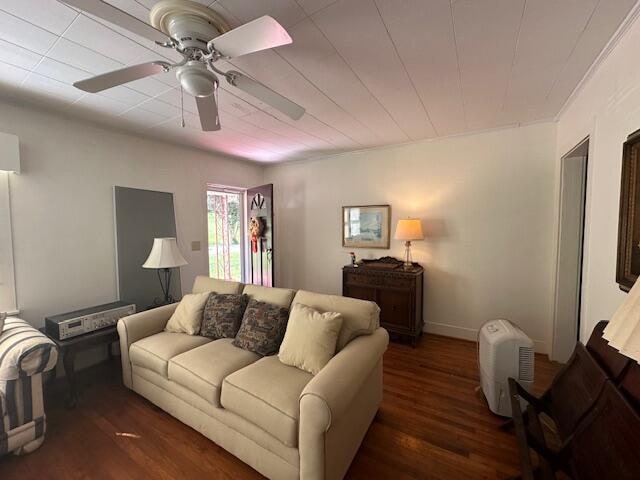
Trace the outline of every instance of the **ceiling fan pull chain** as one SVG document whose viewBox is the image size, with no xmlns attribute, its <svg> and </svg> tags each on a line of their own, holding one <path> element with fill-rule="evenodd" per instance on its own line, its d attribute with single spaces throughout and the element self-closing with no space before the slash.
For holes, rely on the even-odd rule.
<svg viewBox="0 0 640 480">
<path fill-rule="evenodd" d="M 182 128 L 184 128 L 186 124 L 185 125 L 184 112 L 184 98 L 183 89 L 182 85 L 180 85 L 181 99 L 181 124 Z"/>
<path fill-rule="evenodd" d="M 219 98 L 218 91 L 218 87 L 216 84 L 216 87 L 214 91 L 216 105 L 219 105 Z M 216 122 L 219 126 L 220 121 L 219 120 L 219 110 L 217 110 L 216 113 Z"/>
</svg>

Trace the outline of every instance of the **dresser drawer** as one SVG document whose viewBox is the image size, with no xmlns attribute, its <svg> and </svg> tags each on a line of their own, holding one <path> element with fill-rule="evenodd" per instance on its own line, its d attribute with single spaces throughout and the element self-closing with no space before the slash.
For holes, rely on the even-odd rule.
<svg viewBox="0 0 640 480">
<path fill-rule="evenodd" d="M 382 274 L 360 273 L 347 273 L 345 279 L 346 284 L 379 287 L 404 288 L 411 288 L 415 283 L 415 279 L 402 275 L 388 273 Z"/>
<path fill-rule="evenodd" d="M 343 288 L 343 295 L 349 297 L 376 302 L 377 302 L 376 289 L 369 286 L 363 286 L 355 284 L 345 284 Z"/>
</svg>

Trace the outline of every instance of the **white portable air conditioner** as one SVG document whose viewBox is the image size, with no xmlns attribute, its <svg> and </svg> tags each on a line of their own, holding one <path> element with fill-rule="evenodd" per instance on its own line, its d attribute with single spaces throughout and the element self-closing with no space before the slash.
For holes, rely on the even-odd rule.
<svg viewBox="0 0 640 480">
<path fill-rule="evenodd" d="M 508 320 L 502 319 L 487 321 L 482 327 L 478 335 L 478 357 L 481 386 L 491 411 L 499 415 L 509 417 L 511 416 L 511 406 L 509 397 L 508 382 L 509 377 L 515 378 L 527 391 L 533 385 L 534 375 L 534 355 L 533 342 L 519 327 Z"/>
</svg>

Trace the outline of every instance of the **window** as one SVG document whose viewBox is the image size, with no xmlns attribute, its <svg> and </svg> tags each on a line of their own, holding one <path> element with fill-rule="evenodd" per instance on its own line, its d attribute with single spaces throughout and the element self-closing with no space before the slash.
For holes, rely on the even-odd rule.
<svg viewBox="0 0 640 480">
<path fill-rule="evenodd" d="M 10 210 L 9 185 L 9 173 L 0 170 L 0 312 L 14 312 L 16 309 L 16 303 L 12 241 L 12 236 Z"/>
<path fill-rule="evenodd" d="M 209 274 L 213 278 L 239 281 L 243 281 L 245 266 L 244 218 L 245 204 L 245 195 L 244 190 L 227 187 L 209 185 L 207 193 L 208 242 Z"/>
</svg>

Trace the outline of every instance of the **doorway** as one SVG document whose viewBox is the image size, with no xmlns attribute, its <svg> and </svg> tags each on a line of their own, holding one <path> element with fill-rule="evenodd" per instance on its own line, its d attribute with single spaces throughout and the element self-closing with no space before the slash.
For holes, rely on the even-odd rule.
<svg viewBox="0 0 640 480">
<path fill-rule="evenodd" d="M 560 197 L 558 237 L 558 244 L 552 349 L 551 355 L 552 359 L 563 363 L 568 360 L 579 338 L 581 306 L 586 195 L 588 164 L 589 138 L 587 138 L 561 158 Z"/>
<path fill-rule="evenodd" d="M 273 228 L 273 184 L 268 184 L 246 189 L 212 184 L 208 184 L 206 194 L 209 272 L 209 277 L 272 287 L 274 283 L 273 252 L 274 241 Z"/>
<path fill-rule="evenodd" d="M 244 239 L 245 197 L 245 190 L 213 185 L 208 185 L 207 192 L 207 212 L 209 276 L 213 278 L 243 282 L 245 275 L 245 243 Z"/>
</svg>

